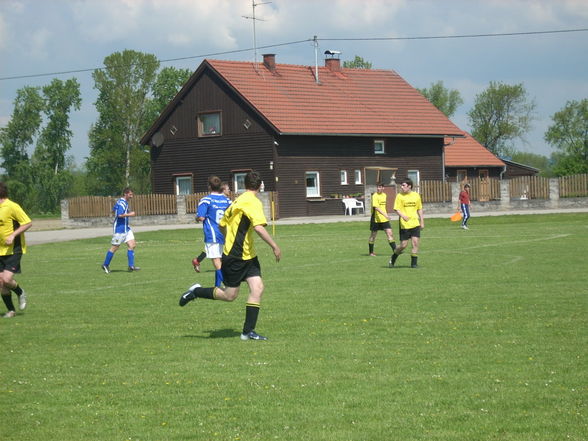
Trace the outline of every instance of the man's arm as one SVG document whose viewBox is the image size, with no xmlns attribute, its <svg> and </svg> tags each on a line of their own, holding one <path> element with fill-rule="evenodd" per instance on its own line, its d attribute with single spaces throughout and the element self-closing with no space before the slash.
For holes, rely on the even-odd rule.
<svg viewBox="0 0 588 441">
<path fill-rule="evenodd" d="M 424 229 L 425 226 L 424 221 L 424 214 L 422 209 L 418 209 L 417 211 L 418 217 L 419 215 L 420 224 L 420 228 L 423 229 Z"/>
<path fill-rule="evenodd" d="M 15 237 L 16 237 L 21 234 L 28 230 L 32 225 L 32 222 L 29 222 L 29 223 L 21 225 L 11 234 L 6 237 L 5 242 L 7 245 L 11 245 L 14 241 Z"/>
<path fill-rule="evenodd" d="M 258 225 L 254 227 L 255 231 L 259 236 L 263 240 L 271 247 L 276 258 L 276 261 L 279 262 L 281 258 L 281 251 L 280 249 L 271 236 L 266 230 L 263 225 Z"/>
</svg>

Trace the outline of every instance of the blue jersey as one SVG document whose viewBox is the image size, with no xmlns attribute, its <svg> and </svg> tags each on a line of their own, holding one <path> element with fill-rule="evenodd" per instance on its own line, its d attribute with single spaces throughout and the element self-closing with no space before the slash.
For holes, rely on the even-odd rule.
<svg viewBox="0 0 588 441">
<path fill-rule="evenodd" d="M 201 217 L 205 218 L 203 222 L 204 239 L 205 243 L 215 243 L 224 244 L 224 237 L 221 232 L 219 226 L 220 221 L 223 217 L 225 211 L 231 203 L 231 200 L 223 194 L 213 193 L 202 198 L 199 202 L 196 217 Z"/>
<path fill-rule="evenodd" d="M 129 217 L 124 217 L 120 218 L 119 215 L 128 213 L 129 206 L 127 200 L 123 198 L 118 199 L 113 208 L 113 210 L 115 217 L 113 223 L 113 233 L 127 233 L 130 229 L 129 221 Z"/>
</svg>

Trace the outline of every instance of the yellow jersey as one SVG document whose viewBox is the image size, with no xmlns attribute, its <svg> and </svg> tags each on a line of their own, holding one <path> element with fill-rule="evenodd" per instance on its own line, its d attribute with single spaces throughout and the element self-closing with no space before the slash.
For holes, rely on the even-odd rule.
<svg viewBox="0 0 588 441">
<path fill-rule="evenodd" d="M 379 223 L 386 222 L 390 220 L 383 215 L 377 210 L 374 208 L 379 208 L 382 212 L 387 213 L 386 203 L 387 199 L 387 195 L 384 193 L 378 193 L 376 192 L 372 194 L 371 205 L 372 203 L 372 217 L 374 222 Z"/>
<path fill-rule="evenodd" d="M 6 198 L 0 205 L 0 255 L 4 256 L 22 253 L 22 254 L 26 253 L 26 247 L 24 233 L 16 237 L 11 245 L 7 245 L 5 242 L 5 238 L 11 234 L 22 225 L 30 223 L 32 221 L 20 206 L 20 205 Z"/>
<path fill-rule="evenodd" d="M 247 191 L 241 195 L 229 206 L 220 222 L 220 226 L 226 229 L 225 242 L 223 250 L 223 254 L 243 260 L 248 260 L 253 259 L 257 255 L 255 250 L 253 236 L 253 230 L 255 226 L 261 225 L 265 226 L 267 223 L 262 204 L 253 191 Z"/>
<path fill-rule="evenodd" d="M 410 217 L 408 221 L 403 220 L 401 216 L 400 220 L 400 229 L 411 229 L 420 226 L 420 219 L 418 215 L 418 210 L 422 210 L 422 203 L 420 195 L 416 192 L 412 191 L 406 194 L 402 193 L 397 194 L 394 205 L 394 209 L 402 212 L 405 216 Z"/>
</svg>

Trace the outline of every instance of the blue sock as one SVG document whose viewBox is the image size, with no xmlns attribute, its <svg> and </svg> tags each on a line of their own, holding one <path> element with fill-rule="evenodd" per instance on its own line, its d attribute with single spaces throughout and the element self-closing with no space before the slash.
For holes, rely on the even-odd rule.
<svg viewBox="0 0 588 441">
<path fill-rule="evenodd" d="M 105 261 L 104 259 L 104 264 L 105 266 L 109 266 L 111 262 L 114 255 L 114 253 L 109 250 L 106 254 Z"/>
<path fill-rule="evenodd" d="M 128 262 L 128 266 L 130 267 L 134 267 L 134 250 L 128 250 L 127 252 Z"/>
<path fill-rule="evenodd" d="M 220 287 L 223 281 L 222 270 L 220 269 L 216 270 L 215 271 L 215 287 Z"/>
</svg>

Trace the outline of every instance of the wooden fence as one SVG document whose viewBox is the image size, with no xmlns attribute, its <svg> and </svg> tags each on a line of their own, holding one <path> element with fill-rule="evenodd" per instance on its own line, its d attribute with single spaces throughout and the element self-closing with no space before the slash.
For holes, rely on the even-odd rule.
<svg viewBox="0 0 588 441">
<path fill-rule="evenodd" d="M 558 177 L 559 184 L 559 193 L 560 197 L 584 197 L 588 196 L 588 174 L 578 174 L 578 175 Z"/>
<path fill-rule="evenodd" d="M 97 196 L 86 196 L 84 197 L 77 197 L 69 199 L 69 218 L 76 218 L 108 217 L 112 215 L 112 209 L 115 203 L 118 198 Z M 130 202 L 130 209 L 140 215 L 164 215 L 177 213 L 177 201 L 175 195 L 150 194 L 148 195 L 135 195 Z"/>
<path fill-rule="evenodd" d="M 510 178 L 510 197 L 517 199 L 549 199 L 549 178 L 538 176 L 522 176 L 518 177 Z"/>
<path fill-rule="evenodd" d="M 447 182 L 439 181 L 425 180 L 421 180 L 418 190 L 421 196 L 423 202 L 444 202 L 451 201 L 452 196 L 451 193 L 451 183 Z"/>
</svg>

